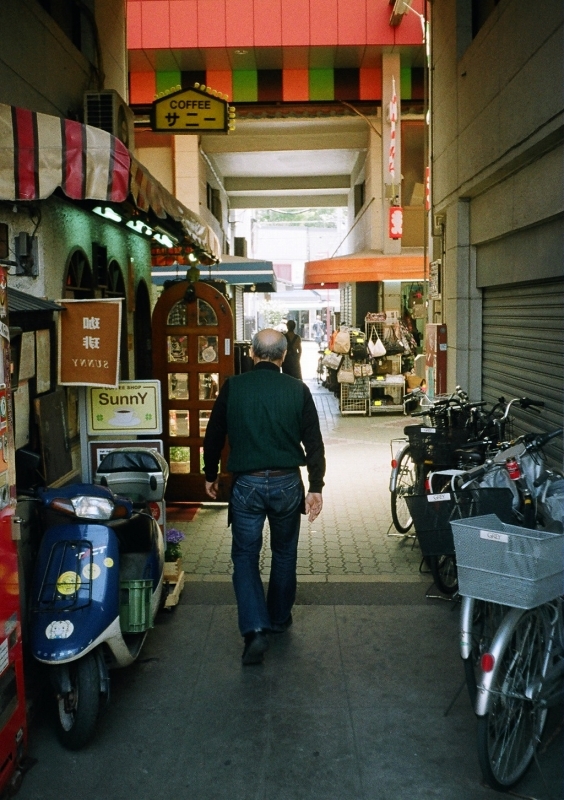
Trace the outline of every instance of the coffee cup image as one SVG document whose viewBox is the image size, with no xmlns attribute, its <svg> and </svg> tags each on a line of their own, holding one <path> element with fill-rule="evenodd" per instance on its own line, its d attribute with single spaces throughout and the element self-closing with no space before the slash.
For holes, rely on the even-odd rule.
<svg viewBox="0 0 564 800">
<path fill-rule="evenodd" d="M 118 409 L 114 411 L 113 417 L 109 420 L 109 424 L 116 427 L 132 427 L 138 425 L 141 421 L 134 410 L 130 409 Z"/>
</svg>

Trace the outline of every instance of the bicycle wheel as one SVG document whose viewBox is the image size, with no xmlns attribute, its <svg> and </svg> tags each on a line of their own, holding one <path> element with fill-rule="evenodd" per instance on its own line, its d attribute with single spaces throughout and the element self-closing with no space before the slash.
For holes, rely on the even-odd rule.
<svg viewBox="0 0 564 800">
<path fill-rule="evenodd" d="M 497 672 L 490 690 L 492 697 L 489 713 L 478 719 L 478 754 L 480 766 L 485 780 L 495 790 L 506 790 L 519 781 L 529 766 L 542 733 L 547 715 L 547 710 L 537 706 L 525 696 L 526 688 L 543 677 L 543 671 L 546 667 L 546 650 L 550 634 L 547 615 L 542 606 L 523 613 L 497 659 L 496 668 Z"/>
<path fill-rule="evenodd" d="M 391 512 L 394 526 L 399 533 L 407 533 L 411 527 L 413 522 L 409 509 L 405 501 L 405 496 L 416 494 L 420 478 L 420 468 L 416 465 L 411 456 L 409 446 L 406 446 L 401 452 L 397 460 L 397 477 L 395 488 L 391 493 Z"/>
<path fill-rule="evenodd" d="M 499 626 L 507 611 L 507 607 L 498 604 L 476 599 L 464 598 L 462 602 L 472 602 L 471 637 L 471 651 L 468 658 L 463 658 L 463 664 L 467 687 L 472 707 L 475 703 L 477 694 L 477 681 L 479 677 L 481 656 L 487 651 Z"/>
<path fill-rule="evenodd" d="M 428 556 L 427 561 L 436 586 L 443 593 L 449 595 L 454 594 L 458 588 L 458 584 L 456 560 L 454 555 L 440 555 L 438 556 Z"/>
</svg>

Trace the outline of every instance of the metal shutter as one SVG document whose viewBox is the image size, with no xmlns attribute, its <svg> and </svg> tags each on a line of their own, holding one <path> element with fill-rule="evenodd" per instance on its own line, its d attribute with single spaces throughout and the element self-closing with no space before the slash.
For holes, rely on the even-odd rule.
<svg viewBox="0 0 564 800">
<path fill-rule="evenodd" d="M 547 432 L 563 425 L 564 409 L 564 280 L 484 288 L 483 296 L 482 398 L 493 404 L 501 395 L 507 399 L 524 396 L 544 401 L 545 407 L 541 413 L 515 411 L 516 434 L 528 431 Z M 562 437 L 545 449 L 550 461 L 562 467 Z"/>
<path fill-rule="evenodd" d="M 244 340 L 244 291 L 242 286 L 235 285 L 235 340 L 240 341 Z"/>
</svg>

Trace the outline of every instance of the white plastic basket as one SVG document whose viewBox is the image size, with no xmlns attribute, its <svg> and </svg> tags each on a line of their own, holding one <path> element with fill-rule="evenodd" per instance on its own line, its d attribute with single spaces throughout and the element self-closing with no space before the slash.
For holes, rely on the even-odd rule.
<svg viewBox="0 0 564 800">
<path fill-rule="evenodd" d="M 531 609 L 564 594 L 564 535 L 523 528 L 501 522 L 495 513 L 451 522 L 457 561 L 459 594 L 516 608 Z"/>
</svg>

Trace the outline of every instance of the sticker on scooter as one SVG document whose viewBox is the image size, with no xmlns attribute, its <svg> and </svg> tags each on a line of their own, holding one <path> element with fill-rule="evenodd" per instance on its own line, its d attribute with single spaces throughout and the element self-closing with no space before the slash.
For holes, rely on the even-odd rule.
<svg viewBox="0 0 564 800">
<path fill-rule="evenodd" d="M 82 574 L 85 580 L 94 580 L 100 576 L 101 570 L 99 565 L 95 563 L 91 565 L 89 564 L 84 567 L 82 571 Z"/>
<path fill-rule="evenodd" d="M 57 581 L 57 589 L 60 594 L 69 595 L 76 593 L 80 589 L 81 583 L 81 579 L 77 572 L 69 571 L 61 574 Z"/>
<path fill-rule="evenodd" d="M 106 557 L 103 562 L 105 566 L 109 568 L 113 567 L 114 564 L 114 560 L 110 557 Z"/>
<path fill-rule="evenodd" d="M 69 638 L 72 634 L 74 630 L 74 624 L 69 620 L 57 620 L 50 623 L 47 627 L 45 631 L 46 638 L 52 640 Z"/>
</svg>

